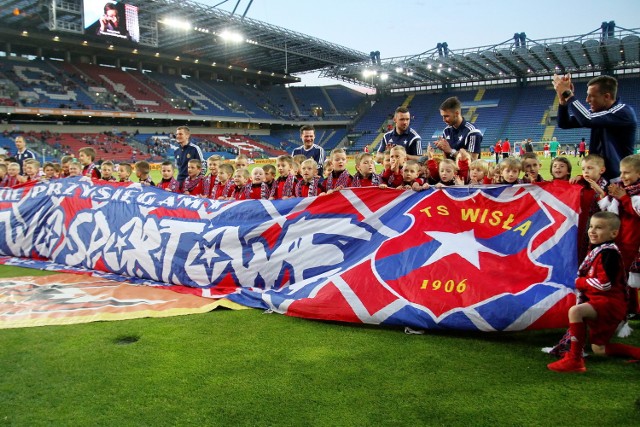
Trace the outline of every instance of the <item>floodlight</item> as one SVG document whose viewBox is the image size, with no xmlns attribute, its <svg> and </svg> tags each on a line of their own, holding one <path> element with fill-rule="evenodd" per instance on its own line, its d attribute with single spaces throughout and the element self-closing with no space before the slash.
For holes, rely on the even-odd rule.
<svg viewBox="0 0 640 427">
<path fill-rule="evenodd" d="M 192 28 L 190 22 L 182 20 L 170 18 L 165 18 L 159 21 L 159 22 L 170 27 L 172 27 L 185 30 L 189 30 Z"/>
<path fill-rule="evenodd" d="M 239 33 L 233 31 L 225 30 L 219 34 L 220 37 L 226 41 L 229 41 L 238 43 L 243 41 L 244 37 Z"/>
</svg>

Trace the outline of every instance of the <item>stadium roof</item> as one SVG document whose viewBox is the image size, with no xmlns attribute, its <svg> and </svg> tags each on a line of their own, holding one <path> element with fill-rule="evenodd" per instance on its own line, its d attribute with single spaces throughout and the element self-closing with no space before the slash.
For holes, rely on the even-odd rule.
<svg viewBox="0 0 640 427">
<path fill-rule="evenodd" d="M 236 67 L 287 74 L 308 72 L 326 67 L 365 61 L 368 54 L 316 38 L 189 0 L 129 0 L 125 2 L 139 7 L 140 44 L 157 50 L 163 53 L 171 53 L 204 63 L 220 63 Z M 23 31 L 46 33 L 53 31 L 83 37 L 82 0 L 0 0 L 0 25 L 13 29 L 18 34 Z M 241 40 L 236 42 L 229 40 L 226 36 L 233 33 L 241 35 Z"/>
<path fill-rule="evenodd" d="M 548 76 L 555 73 L 608 72 L 623 69 L 635 69 L 637 73 L 640 66 L 640 29 L 627 30 L 617 27 L 614 33 L 604 38 L 600 28 L 587 34 L 540 40 L 529 40 L 523 33 L 521 38 L 509 40 L 493 45 L 453 50 L 440 46 L 416 55 L 382 59 L 370 58 L 359 63 L 328 67 L 322 71 L 321 77 L 329 77 L 356 84 L 386 89 L 425 87 L 509 79 L 521 80 L 537 76 Z"/>
<path fill-rule="evenodd" d="M 76 54 L 90 54 L 109 59 L 116 57 L 122 66 L 135 66 L 136 61 L 166 65 L 180 59 L 179 66 L 188 73 L 190 68 L 202 70 L 209 68 L 220 75 L 246 72 L 253 77 L 279 83 L 289 83 L 299 81 L 295 74 L 321 70 L 321 76 L 361 85 L 388 90 L 408 88 L 430 89 L 450 85 L 478 82 L 521 80 L 550 75 L 557 72 L 588 73 L 611 72 L 622 69 L 640 70 L 640 29 L 629 30 L 617 27 L 605 40 L 601 27 L 587 34 L 531 41 L 522 33 L 518 45 L 514 38 L 492 45 L 461 49 L 434 48 L 420 54 L 382 59 L 373 59 L 367 54 L 313 37 L 189 0 L 125 0 L 139 8 L 139 46 L 134 57 L 130 46 L 91 41 L 81 46 L 79 42 L 90 36 L 83 28 L 83 0 L 0 0 L 0 38 L 10 42 L 14 53 L 25 54 L 36 49 L 61 51 L 66 50 Z M 242 35 L 239 42 L 230 41 L 228 36 L 233 33 Z M 50 43 L 52 33 L 60 35 L 60 40 Z M 16 37 L 24 32 L 29 31 L 28 37 Z"/>
</svg>

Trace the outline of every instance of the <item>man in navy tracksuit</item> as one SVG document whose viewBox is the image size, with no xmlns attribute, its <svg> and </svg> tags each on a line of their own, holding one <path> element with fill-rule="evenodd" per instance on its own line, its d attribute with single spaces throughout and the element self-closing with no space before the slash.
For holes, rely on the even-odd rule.
<svg viewBox="0 0 640 427">
<path fill-rule="evenodd" d="M 190 137 L 190 129 L 186 126 L 179 126 L 176 131 L 175 138 L 180 146 L 175 152 L 176 165 L 178 169 L 177 181 L 182 185 L 188 175 L 188 162 L 193 159 L 196 159 L 201 161 L 203 165 L 206 165 L 205 159 L 201 150 L 197 145 L 190 143 L 189 139 Z M 203 167 L 203 175 L 206 171 L 206 167 Z"/>
<path fill-rule="evenodd" d="M 615 78 L 603 75 L 591 79 L 588 83 L 586 102 L 590 105 L 590 111 L 576 98 L 570 74 L 562 76 L 554 75 L 553 82 L 559 99 L 558 116 L 558 126 L 563 129 L 585 127 L 591 129 L 589 149 L 589 154 L 598 154 L 605 159 L 605 171 L 602 175 L 609 181 L 620 176 L 620 160 L 634 152 L 637 124 L 636 114 L 632 107 L 621 102 L 617 97 L 617 90 L 618 84 Z"/>
</svg>

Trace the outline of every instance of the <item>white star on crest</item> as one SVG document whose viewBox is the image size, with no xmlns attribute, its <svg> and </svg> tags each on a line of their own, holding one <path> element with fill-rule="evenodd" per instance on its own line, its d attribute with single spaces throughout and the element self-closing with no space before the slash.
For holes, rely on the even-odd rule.
<svg viewBox="0 0 640 427">
<path fill-rule="evenodd" d="M 483 245 L 476 240 L 473 230 L 457 233 L 439 232 L 433 231 L 424 233 L 442 244 L 438 248 L 427 260 L 422 266 L 432 264 L 449 255 L 453 254 L 457 254 L 480 270 L 479 257 L 479 252 L 485 252 L 504 257 L 506 255 L 495 251 Z"/>
</svg>

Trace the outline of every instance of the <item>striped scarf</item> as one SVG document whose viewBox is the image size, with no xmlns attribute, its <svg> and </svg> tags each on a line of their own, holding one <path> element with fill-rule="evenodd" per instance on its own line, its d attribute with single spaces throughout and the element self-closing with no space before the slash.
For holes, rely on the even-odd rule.
<svg viewBox="0 0 640 427">
<path fill-rule="evenodd" d="M 202 176 L 198 175 L 198 176 L 194 178 L 188 177 L 184 181 L 182 189 L 183 193 L 186 192 L 190 192 L 194 190 L 200 183 L 202 180 Z"/>
<path fill-rule="evenodd" d="M 94 178 L 94 171 L 95 169 L 95 173 L 98 178 L 99 179 L 101 175 L 100 175 L 99 171 L 96 166 L 94 162 L 84 167 L 83 172 L 83 176 L 87 176 L 91 178 Z"/>
<path fill-rule="evenodd" d="M 237 200 L 247 200 L 251 198 L 251 188 L 252 188 L 251 184 L 247 184 L 242 186 L 237 186 L 237 185 L 234 187 L 233 198 Z"/>
<path fill-rule="evenodd" d="M 349 184 L 349 180 L 351 177 L 347 170 L 343 170 L 336 178 L 334 178 L 335 173 L 340 171 L 335 171 L 330 174 L 327 180 L 326 188 L 327 190 L 334 189 L 338 187 L 346 188 Z M 334 180 L 336 181 L 334 185 Z"/>
<path fill-rule="evenodd" d="M 155 184 L 152 180 L 150 176 L 146 177 L 148 178 L 139 181 L 140 184 L 144 186 L 155 186 Z"/>
<path fill-rule="evenodd" d="M 10 176 L 8 175 L 5 177 L 6 181 L 6 187 L 12 187 L 16 185 L 20 184 L 20 182 L 18 176 Z"/>
<path fill-rule="evenodd" d="M 171 178 L 168 180 L 162 179 L 157 185 L 158 188 L 161 188 L 167 191 L 174 192 L 180 192 L 180 184 L 175 178 Z M 167 185 L 162 185 L 165 184 Z"/>
<path fill-rule="evenodd" d="M 353 176 L 352 185 L 352 187 L 361 187 L 361 181 L 366 178 L 359 172 L 355 172 L 357 173 Z M 373 186 L 377 186 L 376 187 L 380 185 L 380 177 L 377 173 L 372 173 L 370 178 Z"/>
<path fill-rule="evenodd" d="M 284 180 L 284 184 L 282 193 L 279 198 L 287 197 L 291 197 L 294 195 L 295 177 L 293 174 L 289 174 Z M 276 196 L 279 185 L 279 182 L 283 180 L 283 177 L 279 177 L 277 181 L 275 181 L 271 189 L 270 198 Z"/>
<path fill-rule="evenodd" d="M 604 243 L 592 249 L 587 255 L 581 264 L 578 270 L 580 277 L 586 276 L 594 261 L 597 256 L 602 250 L 607 249 L 613 249 L 620 253 L 618 248 L 615 243 Z"/>
<path fill-rule="evenodd" d="M 299 181 L 298 185 L 296 185 L 295 190 L 295 197 L 304 197 L 302 194 L 302 187 L 308 184 L 308 192 L 306 197 L 318 196 L 318 190 L 319 186 L 318 185 L 320 178 L 316 176 L 311 182 Z"/>
<path fill-rule="evenodd" d="M 640 181 L 633 184 L 628 185 L 630 186 L 623 186 L 622 182 L 618 182 L 618 186 L 619 184 L 627 193 L 630 197 L 635 196 L 640 194 Z"/>
<path fill-rule="evenodd" d="M 230 193 L 230 189 L 232 188 L 233 183 L 234 182 L 230 179 L 229 178 L 222 188 L 221 196 L 217 196 L 218 192 L 218 191 L 223 184 L 218 181 L 220 180 L 216 179 L 215 185 L 213 187 L 210 198 L 215 199 L 219 197 L 223 197 L 224 198 L 229 197 Z"/>
<path fill-rule="evenodd" d="M 204 176 L 203 187 L 203 191 L 204 197 L 208 197 L 207 198 L 211 197 L 211 190 L 214 185 L 218 182 L 217 175 L 209 175 L 205 177 Z"/>
</svg>

